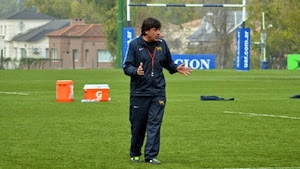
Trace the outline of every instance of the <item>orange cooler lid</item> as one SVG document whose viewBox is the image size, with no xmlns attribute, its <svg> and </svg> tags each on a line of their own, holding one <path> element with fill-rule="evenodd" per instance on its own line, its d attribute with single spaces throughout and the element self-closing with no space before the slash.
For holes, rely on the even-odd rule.
<svg viewBox="0 0 300 169">
<path fill-rule="evenodd" d="M 56 84 L 73 84 L 73 80 L 57 80 Z"/>
<path fill-rule="evenodd" d="M 84 85 L 84 88 L 82 89 L 110 89 L 108 84 L 88 84 Z"/>
</svg>

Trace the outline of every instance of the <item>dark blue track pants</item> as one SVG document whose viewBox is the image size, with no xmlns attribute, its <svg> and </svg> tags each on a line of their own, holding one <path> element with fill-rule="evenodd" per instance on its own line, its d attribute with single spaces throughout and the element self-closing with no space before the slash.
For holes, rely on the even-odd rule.
<svg viewBox="0 0 300 169">
<path fill-rule="evenodd" d="M 137 156 L 141 156 L 141 149 L 143 145 L 146 132 L 147 136 L 144 153 L 145 160 L 156 159 L 159 152 L 160 142 L 160 132 L 162 120 L 163 118 L 164 110 L 166 103 L 166 96 L 150 96 L 146 97 L 142 96 L 130 96 L 130 111 L 131 133 L 131 139 L 130 156 L 133 157 Z"/>
</svg>

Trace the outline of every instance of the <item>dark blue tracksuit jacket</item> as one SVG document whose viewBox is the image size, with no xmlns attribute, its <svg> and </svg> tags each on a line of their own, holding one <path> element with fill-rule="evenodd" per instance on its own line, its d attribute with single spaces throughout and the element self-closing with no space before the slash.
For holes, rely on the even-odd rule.
<svg viewBox="0 0 300 169">
<path fill-rule="evenodd" d="M 147 48 L 150 50 L 148 46 L 143 39 L 141 36 L 130 42 L 129 47 L 125 56 L 123 67 L 125 74 L 131 77 L 131 81 L 130 94 L 132 96 L 165 96 L 165 79 L 163 73 L 163 68 L 165 68 L 172 74 L 177 72 L 177 66 L 172 60 L 170 52 L 168 47 L 166 43 L 163 39 L 159 39 L 156 44 L 156 52 L 154 60 L 154 65 L 152 71 L 152 59 L 148 52 Z M 141 61 L 143 64 L 143 69 L 145 74 L 142 76 L 137 75 L 137 69 L 139 66 Z M 153 76 L 150 75 L 153 70 L 153 72 Z M 153 54 L 153 51 L 150 52 Z"/>
<path fill-rule="evenodd" d="M 131 138 L 130 157 L 141 156 L 141 148 L 144 142 L 145 132 L 147 132 L 147 138 L 145 148 L 145 160 L 150 160 L 156 158 L 159 152 L 160 138 L 160 131 L 163 114 L 166 101 L 165 94 L 165 79 L 163 73 L 163 68 L 165 68 L 172 74 L 177 72 L 177 65 L 172 61 L 169 49 L 166 43 L 163 39 L 159 39 L 154 46 L 149 46 L 143 39 L 141 36 L 130 42 L 124 61 L 123 68 L 125 74 L 131 77 L 130 90 L 130 111 L 131 133 Z M 138 75 L 136 71 L 142 61 L 143 65 L 144 75 Z M 155 57 L 150 57 L 154 55 L 155 52 Z"/>
</svg>

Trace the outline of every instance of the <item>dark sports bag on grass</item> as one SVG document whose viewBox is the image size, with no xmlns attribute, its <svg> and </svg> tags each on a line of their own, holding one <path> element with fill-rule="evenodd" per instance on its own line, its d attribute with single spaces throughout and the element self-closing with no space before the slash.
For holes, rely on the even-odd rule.
<svg viewBox="0 0 300 169">
<path fill-rule="evenodd" d="M 203 94 L 200 98 L 200 100 L 209 101 L 233 101 L 234 99 L 235 98 L 224 99 L 226 98 L 221 98 L 217 96 L 203 96 Z"/>
<path fill-rule="evenodd" d="M 290 99 L 300 99 L 300 95 L 293 95 L 295 96 L 291 96 Z"/>
</svg>

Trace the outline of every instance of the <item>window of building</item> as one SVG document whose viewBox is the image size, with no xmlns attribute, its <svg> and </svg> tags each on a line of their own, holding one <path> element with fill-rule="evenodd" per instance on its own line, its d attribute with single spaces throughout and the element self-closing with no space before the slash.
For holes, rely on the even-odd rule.
<svg viewBox="0 0 300 169">
<path fill-rule="evenodd" d="M 85 51 L 85 61 L 88 62 L 89 62 L 89 50 L 87 48 Z"/>
<path fill-rule="evenodd" d="M 98 62 L 112 62 L 113 60 L 113 58 L 110 52 L 103 50 L 98 50 L 97 54 L 98 58 Z"/>
<path fill-rule="evenodd" d="M 73 56 L 74 62 L 78 62 L 78 51 L 79 50 L 75 49 L 73 51 Z"/>
<path fill-rule="evenodd" d="M 57 53 L 57 49 L 53 48 L 52 51 L 52 59 L 56 60 L 57 59 L 58 59 Z"/>
<path fill-rule="evenodd" d="M 45 58 L 49 58 L 49 49 L 47 47 L 45 50 Z"/>
<path fill-rule="evenodd" d="M 25 48 L 21 48 L 21 58 L 26 58 L 27 56 L 27 52 Z"/>
<path fill-rule="evenodd" d="M 16 48 L 14 48 L 14 58 L 17 59 L 17 58 L 18 54 L 17 56 L 18 49 Z"/>
<path fill-rule="evenodd" d="M 23 21 L 20 21 L 19 24 L 20 32 L 22 32 L 25 27 L 25 25 Z"/>
<path fill-rule="evenodd" d="M 7 27 L 8 26 L 4 26 L 3 35 L 5 36 L 6 35 Z"/>
</svg>

